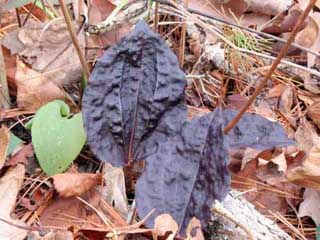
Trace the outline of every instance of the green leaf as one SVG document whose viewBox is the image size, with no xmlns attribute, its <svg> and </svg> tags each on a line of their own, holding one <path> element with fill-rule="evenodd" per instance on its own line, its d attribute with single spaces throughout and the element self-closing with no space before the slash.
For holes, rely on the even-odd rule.
<svg viewBox="0 0 320 240">
<path fill-rule="evenodd" d="M 14 135 L 14 134 L 10 132 L 10 140 L 7 152 L 7 156 L 13 153 L 14 150 L 24 142 L 19 138 Z"/>
<path fill-rule="evenodd" d="M 319 240 L 320 240 L 320 226 L 317 226 L 316 233 L 316 239 Z"/>
<path fill-rule="evenodd" d="M 39 109 L 31 123 L 32 142 L 34 147 L 37 158 L 41 167 L 48 175 L 52 175 L 63 172 L 79 154 L 86 141 L 86 135 L 83 126 L 82 114 L 78 113 L 71 118 L 69 118 L 70 110 L 67 104 L 60 100 L 56 100 L 51 102 Z"/>
<path fill-rule="evenodd" d="M 35 0 L 9 0 L 4 6 L 5 9 L 8 10 L 20 7 L 29 3 L 33 2 Z"/>
</svg>

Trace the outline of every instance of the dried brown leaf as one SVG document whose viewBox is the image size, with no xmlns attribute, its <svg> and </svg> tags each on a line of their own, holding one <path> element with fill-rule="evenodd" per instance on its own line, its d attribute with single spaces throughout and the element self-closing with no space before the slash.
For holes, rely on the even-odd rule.
<svg viewBox="0 0 320 240">
<path fill-rule="evenodd" d="M 43 234 L 40 235 L 39 232 L 35 231 L 36 232 L 32 232 L 28 235 L 28 239 L 31 240 L 73 240 L 74 238 L 72 232 L 65 230 L 58 230 L 56 231 L 51 231 L 47 233 L 43 236 Z"/>
<path fill-rule="evenodd" d="M 162 214 L 157 217 L 156 216 L 154 228 L 152 232 L 153 239 L 156 240 L 158 239 L 158 237 L 164 236 L 170 232 L 170 236 L 172 236 L 173 233 L 173 237 L 177 232 L 179 227 L 175 220 L 168 214 Z"/>
<path fill-rule="evenodd" d="M 250 13 L 245 13 L 241 18 L 241 22 L 240 22 L 242 26 L 249 27 L 254 27 L 259 30 L 270 20 L 270 16 L 268 15 L 264 15 L 260 13 L 252 12 L 248 12 Z"/>
<path fill-rule="evenodd" d="M 268 33 L 275 34 L 279 34 L 284 33 L 291 32 L 296 24 L 298 19 L 303 11 L 298 7 L 294 7 L 292 8 L 291 8 L 288 14 L 281 14 L 268 23 L 263 29 L 263 31 Z M 262 4 L 266 3 L 265 1 L 261 2 Z M 303 25 L 301 29 L 305 28 L 304 27 Z"/>
<path fill-rule="evenodd" d="M 110 1 L 108 0 L 92 0 L 90 4 L 88 15 L 88 20 L 89 24 L 97 24 L 106 19 L 111 13 L 115 8 L 117 6 Z"/>
<path fill-rule="evenodd" d="M 315 44 L 320 44 L 315 42 L 319 33 L 319 27 L 317 22 L 311 17 L 309 17 L 308 20 L 308 22 L 305 28 L 302 30 L 296 35 L 295 42 L 296 43 L 300 45 L 308 48 L 314 45 Z"/>
<path fill-rule="evenodd" d="M 271 161 L 277 165 L 278 165 L 278 170 L 284 172 L 286 172 L 287 168 L 287 164 L 286 160 L 285 155 L 286 154 L 282 153 L 281 154 L 273 158 Z"/>
<path fill-rule="evenodd" d="M 319 206 L 320 198 L 320 192 L 313 189 L 307 188 L 304 193 L 304 197 L 303 195 L 304 200 L 300 205 L 298 215 L 300 217 L 308 216 L 312 218 L 318 227 L 320 224 L 320 204 Z"/>
<path fill-rule="evenodd" d="M 318 140 L 318 144 L 317 145 L 312 147 L 305 157 L 301 163 L 290 168 L 290 166 L 286 174 L 287 178 L 289 181 L 302 186 L 315 189 L 320 191 L 320 140 Z"/>
<path fill-rule="evenodd" d="M 46 76 L 50 81 L 60 85 L 77 81 L 81 78 L 82 68 L 76 51 L 72 44 L 69 32 L 65 22 L 62 18 L 45 23 L 40 23 L 29 20 L 27 25 L 20 30 L 18 37 L 25 46 L 25 49 L 18 54 L 28 63 L 31 64 L 34 70 L 40 72 L 46 72 Z M 84 32 L 80 31 L 77 35 L 81 48 L 84 49 Z"/>
<path fill-rule="evenodd" d="M 33 156 L 34 154 L 34 152 L 32 144 L 31 143 L 26 145 L 25 145 L 7 161 L 6 166 L 15 166 L 18 164 L 22 164 L 27 165 L 28 163 L 28 158 Z"/>
<path fill-rule="evenodd" d="M 61 89 L 54 83 L 47 79 L 46 75 L 37 72 L 32 69 L 27 67 L 22 61 L 17 59 L 17 69 L 15 78 L 17 87 L 17 102 L 19 107 L 25 109 L 32 110 L 36 110 L 47 103 L 57 99 L 65 100 L 65 95 Z"/>
<path fill-rule="evenodd" d="M 0 169 L 2 168 L 5 162 L 8 148 L 10 139 L 10 135 L 8 129 L 4 126 L 3 125 L 0 129 L 0 140 L 1 138 L 0 145 Z"/>
<path fill-rule="evenodd" d="M 279 102 L 279 110 L 283 113 L 287 115 L 291 114 L 290 113 L 290 111 L 293 105 L 293 91 L 291 87 L 286 87 L 282 93 Z"/>
<path fill-rule="evenodd" d="M 189 1 L 188 6 L 193 9 L 197 10 L 203 13 L 215 16 L 221 18 L 230 17 L 230 19 L 232 19 L 231 12 L 235 14 L 235 15 L 239 17 L 243 13 L 245 12 L 248 7 L 246 1 L 244 0 L 233 0 L 222 2 L 216 1 L 196 0 L 192 0 L 194 1 Z"/>
<path fill-rule="evenodd" d="M 18 51 L 19 56 L 27 63 L 32 66 L 33 70 L 39 73 L 45 73 L 46 78 L 51 82 L 60 85 L 77 81 L 81 78 L 82 70 L 80 62 L 72 43 L 64 20 L 62 18 L 43 23 L 41 21 L 40 23 L 30 19 L 24 27 L 20 28 L 18 32 L 5 36 L 4 41 L 6 41 L 6 47 L 14 52 Z M 84 49 L 84 34 L 81 30 L 77 35 L 81 48 Z"/>
<path fill-rule="evenodd" d="M 309 152 L 311 148 L 318 144 L 319 142 L 319 138 L 316 132 L 316 131 L 312 125 L 304 119 L 298 128 L 295 133 L 295 139 L 297 142 L 297 147 L 301 150 L 306 151 L 304 152 Z"/>
<path fill-rule="evenodd" d="M 110 205 L 114 206 L 115 210 L 125 219 L 127 219 L 129 214 L 128 209 L 128 204 L 126 194 L 126 189 L 123 168 L 120 168 L 114 167 L 110 164 L 109 163 L 105 163 L 103 170 L 103 177 L 105 184 L 102 193 L 105 198 Z"/>
<path fill-rule="evenodd" d="M 269 90 L 267 96 L 269 98 L 280 97 L 283 92 L 286 88 L 287 87 L 283 84 L 278 84 L 276 85 Z"/>
<path fill-rule="evenodd" d="M 246 1 L 248 5 L 248 10 L 250 11 L 259 12 L 268 15 L 276 15 L 283 12 L 287 11 L 294 3 L 294 1 L 292 0 L 271 0 L 267 1 L 255 0 L 246 0 Z"/>
<path fill-rule="evenodd" d="M 24 224 L 16 220 L 11 219 L 10 213 L 14 208 L 16 201 L 17 196 L 24 179 L 25 171 L 25 167 L 20 164 L 16 166 L 11 168 L 10 167 L 0 181 L 0 204 L 1 208 L 0 213 L 0 218 L 12 223 L 22 225 Z M 27 234 L 27 231 L 4 222 L 0 220 L 0 239 L 8 239 L 23 240 Z"/>
<path fill-rule="evenodd" d="M 86 36 L 86 41 L 88 49 L 86 54 L 88 59 L 92 59 L 97 56 L 99 57 L 103 54 L 103 50 L 106 46 L 110 46 L 116 43 L 123 37 L 126 35 L 132 26 L 129 22 L 125 22 L 119 26 L 118 25 L 106 32 L 98 35 L 94 35 Z M 112 12 L 115 8 L 117 6 L 108 0 L 94 0 L 90 2 L 90 7 L 88 13 L 88 20 L 89 24 L 97 24 L 105 20 Z M 94 47 L 91 50 L 90 47 Z M 98 50 L 97 47 L 101 47 Z"/>
<path fill-rule="evenodd" d="M 318 102 L 316 102 L 307 108 L 307 114 L 311 119 L 315 125 L 319 128 L 320 128 L 320 101 Z"/>
<path fill-rule="evenodd" d="M 76 224 L 80 222 L 75 220 L 82 220 L 86 219 L 86 212 L 84 209 L 84 204 L 75 197 L 69 198 L 59 198 L 55 200 L 52 204 L 43 211 L 40 217 L 40 221 L 43 226 L 54 226 L 68 228 L 76 225 Z"/>
<path fill-rule="evenodd" d="M 62 197 L 80 196 L 81 195 L 102 182 L 102 175 L 100 174 L 82 173 L 61 173 L 63 174 L 58 174 L 53 176 L 54 185 L 56 189 Z"/>
<path fill-rule="evenodd" d="M 245 190 L 249 190 L 244 195 L 245 198 L 256 206 L 257 209 L 261 212 L 267 214 L 270 209 L 280 212 L 284 214 L 290 209 L 288 202 L 291 198 L 286 199 L 285 196 L 291 195 L 296 196 L 302 188 L 291 183 L 287 183 L 285 177 L 284 173 L 279 171 L 278 165 L 271 162 L 263 165 L 258 166 L 258 159 L 256 158 L 246 164 L 245 168 L 233 177 L 233 187 L 242 191 Z M 265 188 L 267 184 L 270 188 Z M 296 202 L 292 202 L 292 204 L 296 205 Z M 279 194 L 279 192 L 283 192 L 284 194 Z M 270 190 L 275 188 L 275 191 Z"/>
<path fill-rule="evenodd" d="M 187 239 L 192 240 L 205 240 L 202 230 L 201 224 L 199 220 L 197 218 L 193 218 L 191 219 L 186 231 L 187 231 Z"/>
</svg>

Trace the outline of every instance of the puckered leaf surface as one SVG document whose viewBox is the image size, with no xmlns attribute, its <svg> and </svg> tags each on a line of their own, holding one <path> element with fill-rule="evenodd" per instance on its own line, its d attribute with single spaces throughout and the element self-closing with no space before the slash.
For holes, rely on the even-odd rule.
<svg viewBox="0 0 320 240">
<path fill-rule="evenodd" d="M 221 109 L 217 109 L 212 113 L 185 123 L 180 134 L 168 141 L 165 145 L 161 146 L 158 152 L 146 159 L 147 165 L 145 171 L 138 181 L 136 191 L 136 197 L 138 213 L 142 217 L 148 214 L 152 209 L 156 210 L 154 215 L 147 222 L 147 227 L 153 227 L 154 218 L 158 215 L 165 213 L 170 213 L 183 231 L 193 216 L 201 220 L 204 227 L 211 218 L 211 208 L 215 200 L 222 200 L 226 195 L 230 186 L 230 176 L 227 168 L 228 162 L 228 148 L 225 136 L 222 132 L 223 120 Z"/>
<path fill-rule="evenodd" d="M 226 137 L 223 133 L 223 126 L 235 116 L 236 112 L 217 108 L 214 112 L 189 121 L 187 117 L 186 105 L 184 101 L 185 77 L 178 64 L 178 60 L 160 37 L 151 31 L 145 23 L 140 22 L 133 31 L 118 44 L 108 50 L 96 65 L 83 98 L 83 110 L 84 122 L 89 144 L 99 159 L 109 162 L 116 166 L 122 166 L 140 159 L 146 160 L 146 169 L 136 184 L 136 200 L 139 217 L 145 217 L 152 209 L 157 209 L 154 215 L 146 221 L 147 227 L 154 227 L 154 219 L 161 214 L 170 214 L 178 224 L 182 233 L 193 216 L 201 220 L 202 226 L 206 226 L 211 216 L 210 209 L 215 200 L 221 201 L 226 195 L 230 187 L 230 176 L 228 170 L 228 145 L 235 147 L 249 147 L 261 149 L 286 146 L 292 144 L 279 124 L 271 122 L 257 115 L 245 114 L 238 124 Z"/>
<path fill-rule="evenodd" d="M 245 113 L 237 124 L 230 132 L 227 136 L 230 147 L 238 148 L 239 147 L 248 147 L 257 149 L 261 150 L 270 149 L 276 147 L 284 147 L 295 144 L 295 142 L 287 137 L 287 135 L 283 128 L 280 124 L 276 122 L 272 122 L 265 118 L 257 114 Z M 226 123 L 230 122 L 235 116 L 236 116 L 237 112 L 233 110 L 224 110 L 223 113 Z"/>
<path fill-rule="evenodd" d="M 178 64 L 177 58 L 158 35 L 151 31 L 145 22 L 140 21 L 131 33 L 118 44 L 108 50 L 96 65 L 89 81 L 83 100 L 83 108 L 84 122 L 88 137 L 88 142 L 97 156 L 101 159 L 118 166 L 127 164 L 134 160 L 147 156 L 156 151 L 159 145 L 175 134 L 180 129 L 183 122 L 186 118 L 186 108 L 184 102 L 185 76 Z"/>
</svg>

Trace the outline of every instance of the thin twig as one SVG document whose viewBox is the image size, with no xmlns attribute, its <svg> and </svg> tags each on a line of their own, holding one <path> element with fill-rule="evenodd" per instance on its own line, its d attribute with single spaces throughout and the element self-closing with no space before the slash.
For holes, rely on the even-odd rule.
<svg viewBox="0 0 320 240">
<path fill-rule="evenodd" d="M 17 17 L 18 26 L 21 27 L 22 27 L 21 19 L 20 15 L 19 10 L 18 8 L 15 8 L 16 17 Z"/>
<path fill-rule="evenodd" d="M 91 204 L 80 197 L 75 197 L 80 201 L 84 203 L 84 204 L 88 206 L 96 212 L 96 213 L 104 223 L 104 224 L 108 226 L 112 225 L 112 224 L 109 219 L 108 220 L 106 216 L 104 216 L 104 214 L 97 209 Z"/>
<path fill-rule="evenodd" d="M 10 101 L 9 91 L 7 79 L 6 68 L 3 54 L 1 44 L 0 46 L 0 108 L 9 109 L 11 104 Z"/>
<path fill-rule="evenodd" d="M 279 54 L 272 64 L 270 68 L 264 78 L 257 87 L 254 93 L 253 94 L 246 103 L 233 120 L 228 124 L 224 130 L 225 135 L 226 134 L 236 125 L 243 115 L 255 100 L 265 86 L 268 81 L 280 62 L 286 55 L 291 45 L 291 44 L 294 40 L 296 35 L 299 31 L 301 26 L 316 2 L 316 0 L 310 0 L 310 1 L 307 7 L 299 18 L 298 21 L 290 35 L 289 38 Z"/>
<path fill-rule="evenodd" d="M 180 48 L 180 54 L 179 58 L 180 62 L 180 66 L 183 67 L 185 58 L 185 47 L 186 33 L 187 23 L 185 20 L 184 23 L 183 22 L 181 31 Z M 189 0 L 186 0 L 185 4 L 187 9 L 189 4 Z"/>
<path fill-rule="evenodd" d="M 274 217 L 278 220 L 280 221 L 287 227 L 296 235 L 294 236 L 301 240 L 307 240 L 307 238 L 295 227 L 283 216 L 279 213 L 274 213 L 273 211 L 269 210 L 268 212 Z"/>
<path fill-rule="evenodd" d="M 88 80 L 90 73 L 89 68 L 85 59 L 84 55 L 81 50 L 80 45 L 78 41 L 76 33 L 66 6 L 64 0 L 59 0 L 59 3 L 66 22 L 68 29 L 70 35 L 74 46 L 78 55 L 78 56 L 83 68 L 86 81 Z"/>
<path fill-rule="evenodd" d="M 31 14 L 33 9 L 35 8 L 36 4 L 36 2 L 39 0 L 34 0 L 33 4 L 29 10 L 26 17 L 25 18 L 22 24 L 22 26 L 26 26 L 25 25 Z"/>
<path fill-rule="evenodd" d="M 155 5 L 154 21 L 154 30 L 157 34 L 158 29 L 159 17 L 159 3 L 156 2 Z"/>
</svg>

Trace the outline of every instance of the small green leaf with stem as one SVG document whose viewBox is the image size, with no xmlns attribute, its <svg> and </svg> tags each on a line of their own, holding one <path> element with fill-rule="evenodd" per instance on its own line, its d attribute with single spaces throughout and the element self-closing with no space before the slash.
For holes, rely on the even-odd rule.
<svg viewBox="0 0 320 240">
<path fill-rule="evenodd" d="M 84 145 L 86 140 L 86 135 L 83 126 L 82 114 L 78 113 L 71 117 L 69 106 L 64 102 L 60 100 L 56 100 L 49 103 L 38 110 L 35 116 L 29 124 L 31 127 L 32 142 L 34 147 L 37 158 L 42 169 L 49 175 L 60 173 L 67 169 L 72 162 L 77 157 Z"/>
</svg>

